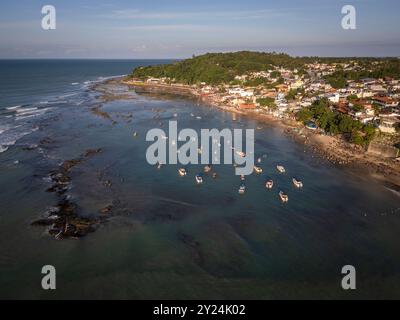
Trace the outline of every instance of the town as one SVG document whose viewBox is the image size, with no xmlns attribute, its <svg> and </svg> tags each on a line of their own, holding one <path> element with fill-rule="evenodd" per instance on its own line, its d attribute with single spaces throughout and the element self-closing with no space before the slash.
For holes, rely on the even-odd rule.
<svg viewBox="0 0 400 320">
<path fill-rule="evenodd" d="M 152 77 L 152 69 L 136 70 L 126 82 L 130 84 L 141 85 L 138 81 L 142 81 L 149 86 L 166 86 L 181 90 L 187 89 L 193 94 L 212 104 L 228 110 L 246 113 L 256 113 L 262 115 L 267 115 L 277 119 L 301 121 L 307 129 L 332 136 L 341 134 L 351 143 L 362 146 L 389 158 L 398 158 L 399 154 L 400 110 L 400 79 L 388 76 L 384 76 L 375 78 L 370 75 L 380 68 L 385 68 L 386 60 L 372 60 L 367 62 L 356 59 L 341 59 L 323 62 L 309 58 L 302 66 L 293 68 L 274 65 L 269 65 L 267 70 L 245 72 L 235 76 L 230 82 L 220 81 L 214 84 L 204 81 L 191 84 L 185 84 L 175 78 L 167 77 Z M 351 79 L 354 74 L 358 75 L 355 79 Z M 364 74 L 371 76 L 365 77 L 359 76 Z"/>
</svg>

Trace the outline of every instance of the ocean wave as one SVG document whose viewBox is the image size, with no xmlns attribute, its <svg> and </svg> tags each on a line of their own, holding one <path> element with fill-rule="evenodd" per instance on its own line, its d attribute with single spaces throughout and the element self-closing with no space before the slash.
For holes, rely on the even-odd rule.
<svg viewBox="0 0 400 320">
<path fill-rule="evenodd" d="M 6 107 L 7 110 L 14 110 L 18 109 L 22 107 L 22 105 L 16 105 L 18 106 Z"/>
<path fill-rule="evenodd" d="M 36 110 L 39 108 L 35 107 L 32 107 L 30 108 L 17 109 L 16 112 L 18 113 L 24 113 L 30 111 Z"/>
<path fill-rule="evenodd" d="M 5 146 L 0 145 L 0 153 L 2 153 L 8 150 L 8 148 L 9 147 Z"/>
<path fill-rule="evenodd" d="M 15 145 L 17 141 L 21 139 L 21 138 L 30 134 L 31 134 L 39 129 L 39 127 L 23 128 L 21 129 L 23 130 L 16 130 L 21 127 L 23 126 L 19 125 L 9 129 L 7 133 L 0 136 L 0 151 L 1 153 L 6 151 L 10 148 L 8 147 Z"/>
</svg>

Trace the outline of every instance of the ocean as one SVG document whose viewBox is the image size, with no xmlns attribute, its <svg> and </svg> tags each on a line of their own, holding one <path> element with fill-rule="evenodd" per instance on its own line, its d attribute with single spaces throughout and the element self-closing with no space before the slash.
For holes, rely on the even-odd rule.
<svg viewBox="0 0 400 320">
<path fill-rule="evenodd" d="M 122 86 L 111 87 L 120 99 L 101 99 L 101 94 L 91 89 L 93 84 L 129 73 L 134 67 L 170 61 L 138 60 L 1 60 L 0 69 L 0 298 L 81 299 L 195 299 L 400 298 L 400 244 L 398 237 L 400 226 L 400 194 L 357 170 L 334 165 L 306 151 L 303 146 L 284 134 L 281 128 L 254 120 L 214 109 L 193 99 L 170 95 L 138 94 Z M 146 162 L 146 151 L 149 145 L 145 138 L 149 128 L 167 129 L 169 120 L 177 120 L 179 129 L 255 129 L 255 156 L 261 158 L 262 174 L 247 177 L 245 195 L 238 195 L 239 180 L 232 165 L 213 166 L 218 179 L 205 175 L 203 185 L 197 185 L 194 178 L 204 165 L 187 165 L 188 176 L 178 176 L 178 165 L 165 165 L 159 170 Z M 45 191 L 50 187 L 49 174 L 58 168 L 63 161 L 78 158 L 89 149 L 102 149 L 100 153 L 82 162 L 71 170 L 71 183 L 67 192 L 68 198 L 75 203 L 81 217 L 105 217 L 95 231 L 79 239 L 56 240 L 46 232 L 46 228 L 30 225 L 60 201 L 57 194 Z M 344 291 L 341 286 L 342 267 L 353 264 L 357 272 L 357 290 Z M 41 286 L 43 265 L 53 265 L 57 272 L 57 290 L 43 290 Z M 281 203 L 278 196 L 279 189 L 289 194 L 289 203 Z M 301 179 L 305 187 L 297 190 L 292 183 L 292 176 Z M 275 185 L 271 191 L 264 187 L 266 179 L 274 179 Z M 96 115 L 92 109 L 99 106 L 109 117 Z M 287 171 L 284 175 L 277 173 L 276 164 L 283 164 Z M 114 208 L 106 214 L 100 210 L 108 206 Z"/>
</svg>

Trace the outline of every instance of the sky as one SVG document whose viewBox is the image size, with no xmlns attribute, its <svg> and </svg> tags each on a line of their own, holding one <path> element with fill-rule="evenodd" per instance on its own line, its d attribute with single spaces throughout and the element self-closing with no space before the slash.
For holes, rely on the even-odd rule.
<svg viewBox="0 0 400 320">
<path fill-rule="evenodd" d="M 244 1 L 226 0 L 149 0 L 145 1 L 127 0 L 0 0 L 0 58 L 95 58 L 128 59 L 185 58 L 208 52 L 223 52 L 243 50 L 284 52 L 296 56 L 400 56 L 400 0 L 248 0 Z M 43 15 L 40 11 L 44 5 L 53 5 L 56 10 L 56 30 L 43 30 L 41 26 Z M 356 30 L 346 30 L 342 28 L 342 9 L 343 5 L 353 5 L 356 9 Z"/>
</svg>

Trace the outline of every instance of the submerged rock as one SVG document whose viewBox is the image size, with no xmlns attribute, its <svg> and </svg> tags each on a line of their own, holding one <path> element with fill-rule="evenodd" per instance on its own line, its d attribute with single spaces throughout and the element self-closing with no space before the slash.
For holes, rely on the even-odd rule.
<svg viewBox="0 0 400 320">
<path fill-rule="evenodd" d="M 80 238 L 94 231 L 99 223 L 103 222 L 104 218 L 94 217 L 84 217 L 80 216 L 77 204 L 73 202 L 69 196 L 64 194 L 70 189 L 71 177 L 68 175 L 72 168 L 79 164 L 88 158 L 102 152 L 102 149 L 87 149 L 85 153 L 78 158 L 64 161 L 57 170 L 51 171 L 49 174 L 49 178 L 53 185 L 46 191 L 56 193 L 60 198 L 58 204 L 47 211 L 45 217 L 32 222 L 31 226 L 42 226 L 49 227 L 48 232 L 49 234 L 57 239 L 76 238 Z M 109 209 L 107 206 L 107 214 L 111 209 L 112 205 Z M 101 209 L 106 213 L 104 209 Z"/>
</svg>

